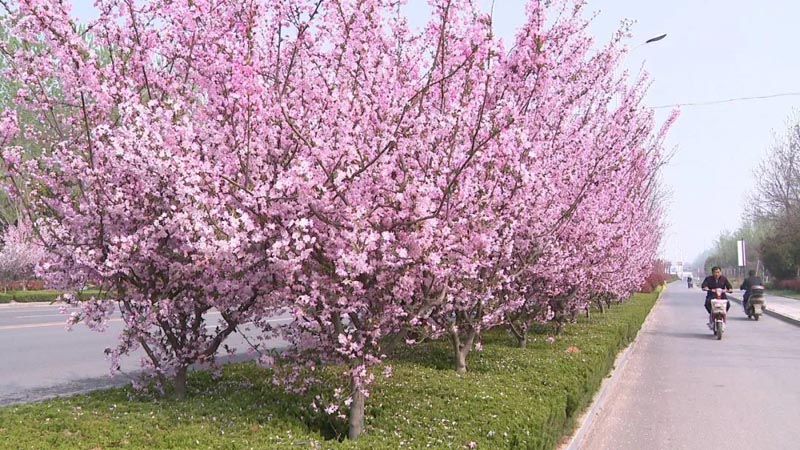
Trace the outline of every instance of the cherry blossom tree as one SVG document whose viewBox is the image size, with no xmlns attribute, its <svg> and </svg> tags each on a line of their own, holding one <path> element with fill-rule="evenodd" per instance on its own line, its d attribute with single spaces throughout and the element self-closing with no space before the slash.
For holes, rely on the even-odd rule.
<svg viewBox="0 0 800 450">
<path fill-rule="evenodd" d="M 228 194 L 232 185 L 248 190 L 248 173 L 240 170 L 239 159 L 252 152 L 266 117 L 251 121 L 263 99 L 237 101 L 257 94 L 245 82 L 251 23 L 257 11 L 249 4 L 220 6 L 227 2 L 99 2 L 100 17 L 88 25 L 92 40 L 75 25 L 63 3 L 30 0 L 6 6 L 6 29 L 25 45 L 2 49 L 9 62 L 4 76 L 20 81 L 15 102 L 48 126 L 48 133 L 36 133 L 9 111 L 3 119 L 4 161 L 9 190 L 28 208 L 49 255 L 39 269 L 51 286 L 73 292 L 89 284 L 101 288 L 101 295 L 84 301 L 69 293 L 63 299 L 78 308 L 69 318 L 72 323 L 82 322 L 101 331 L 117 306 L 126 325 L 116 349 L 109 349 L 114 369 L 122 356 L 142 348 L 145 366 L 152 369 L 162 383 L 172 378 L 176 396 L 185 396 L 187 368 L 195 362 L 212 362 L 223 341 L 242 323 L 269 313 L 269 301 L 282 286 L 281 264 L 292 265 L 292 258 L 279 256 L 290 243 L 297 224 L 289 222 L 256 223 Z M 12 138 L 24 132 L 45 150 L 38 160 L 26 159 Z M 267 197 L 259 208 L 272 208 Z M 257 166 L 265 161 L 250 159 L 248 163 Z"/>
<path fill-rule="evenodd" d="M 477 161 L 497 145 L 497 137 L 513 123 L 493 97 L 497 94 L 492 66 L 497 50 L 488 21 L 466 1 L 434 1 L 434 17 L 421 34 L 412 33 L 397 14 L 395 1 L 325 3 L 307 13 L 289 15 L 295 40 L 278 40 L 284 53 L 276 70 L 290 71 L 280 77 L 290 81 L 283 88 L 293 94 L 281 99 L 287 130 L 293 133 L 286 141 L 310 186 L 303 197 L 313 250 L 294 279 L 293 289 L 298 297 L 291 306 L 296 320 L 286 331 L 286 337 L 296 346 L 286 355 L 309 364 L 337 362 L 346 365 L 350 381 L 350 437 L 355 437 L 363 431 L 364 404 L 371 376 L 367 369 L 382 359 L 381 341 L 423 311 L 427 302 L 442 296 L 436 282 L 443 267 L 452 267 L 456 261 L 442 262 L 448 246 L 462 240 L 467 217 L 458 215 L 475 185 L 467 187 L 469 178 L 479 172 Z M 312 61 L 303 69 L 291 66 L 292 61 Z"/>
<path fill-rule="evenodd" d="M 465 277 L 451 275 L 450 292 L 459 292 L 440 304 L 428 320 L 434 334 L 446 327 L 453 342 L 456 370 L 466 371 L 466 356 L 481 330 L 508 321 L 524 346 L 531 321 L 570 317 L 597 293 L 629 293 L 633 287 L 627 267 L 611 256 L 634 254 L 638 264 L 653 257 L 661 219 L 648 206 L 659 168 L 663 163 L 663 135 L 674 117 L 669 119 L 660 133 L 655 133 L 652 112 L 641 105 L 646 86 L 646 77 L 629 87 L 626 74 L 616 70 L 624 53 L 624 27 L 605 48 L 594 50 L 580 6 L 567 1 L 555 5 L 558 19 L 549 22 L 550 10 L 535 2 L 529 3 L 528 20 L 501 64 L 509 114 L 514 118 L 514 126 L 502 150 L 491 152 L 491 164 L 502 175 L 492 182 L 475 175 L 490 194 L 482 198 L 473 196 L 470 205 L 487 205 L 459 216 L 467 220 L 469 228 L 460 235 L 481 241 L 480 247 L 461 246 L 457 252 L 470 258 L 459 260 L 458 267 L 476 267 Z M 623 238 L 643 230 L 638 241 Z M 453 280 L 466 286 L 455 288 Z M 477 230 L 485 216 L 484 229 Z"/>
<path fill-rule="evenodd" d="M 2 26 L 23 45 L 0 48 L 8 62 L 3 77 L 19 80 L 15 104 L 47 126 L 42 132 L 8 110 L 0 122 L 7 187 L 29 212 L 48 255 L 38 269 L 51 285 L 73 291 L 89 284 L 100 286 L 102 295 L 85 301 L 68 294 L 64 300 L 81 308 L 70 319 L 100 330 L 117 307 L 126 324 L 118 347 L 110 352 L 114 361 L 140 347 L 147 355 L 145 363 L 165 380 L 172 377 L 177 395 L 185 395 L 186 371 L 192 363 L 211 361 L 226 337 L 248 322 L 291 343 L 283 358 L 291 369 L 285 381 L 314 372 L 321 363 L 341 366 L 349 387 L 343 395 L 351 439 L 364 432 L 365 405 L 375 366 L 384 360 L 383 342 L 410 329 L 451 340 L 456 370 L 467 371 L 466 359 L 483 329 L 510 323 L 516 326 L 578 309 L 597 293 L 625 294 L 633 282 L 629 275 L 617 277 L 612 266 L 634 271 L 647 264 L 658 241 L 658 215 L 637 205 L 650 198 L 663 144 L 654 130 L 652 113 L 641 105 L 645 83 L 629 86 L 627 75 L 619 72 L 625 28 L 606 46 L 595 50 L 578 1 L 529 2 L 526 21 L 510 49 L 492 33 L 492 19 L 470 0 L 430 0 L 431 18 L 419 31 L 408 26 L 397 0 L 98 0 L 99 18 L 79 30 L 62 3 L 54 0 L 0 0 L 6 11 Z M 22 133 L 40 145 L 43 157 L 29 160 L 15 140 Z M 275 328 L 270 318 L 284 310 L 292 315 L 292 323 Z M 209 315 L 219 313 L 220 321 L 208 326 Z"/>
<path fill-rule="evenodd" d="M 44 255 L 43 248 L 38 243 L 29 222 L 23 218 L 15 224 L 8 224 L 2 234 L 2 248 L 0 248 L 0 275 L 4 283 L 4 291 L 7 286 L 7 282 L 15 278 L 28 277 L 33 274 L 34 269 Z"/>
</svg>

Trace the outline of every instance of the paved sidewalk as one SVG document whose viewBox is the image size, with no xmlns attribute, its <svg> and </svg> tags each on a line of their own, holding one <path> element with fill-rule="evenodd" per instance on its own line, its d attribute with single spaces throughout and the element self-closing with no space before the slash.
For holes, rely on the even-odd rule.
<svg viewBox="0 0 800 450">
<path fill-rule="evenodd" d="M 768 314 L 795 324 L 800 326 L 800 299 L 791 298 L 772 295 L 767 291 L 765 298 L 766 305 L 765 309 Z M 729 294 L 728 297 L 736 302 L 741 303 L 743 291 L 734 290 L 734 294 Z"/>
</svg>

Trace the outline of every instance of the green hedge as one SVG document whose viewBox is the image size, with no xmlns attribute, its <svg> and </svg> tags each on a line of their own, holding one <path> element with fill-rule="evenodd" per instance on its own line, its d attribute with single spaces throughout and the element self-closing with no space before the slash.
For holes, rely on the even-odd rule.
<svg viewBox="0 0 800 450">
<path fill-rule="evenodd" d="M 5 293 L 0 293 L 0 303 L 8 303 L 12 301 L 19 302 L 54 302 L 58 296 L 61 295 L 61 291 L 47 290 L 32 290 L 30 291 L 9 291 Z"/>
<path fill-rule="evenodd" d="M 309 413 L 310 397 L 285 394 L 272 384 L 272 371 L 249 364 L 228 365 L 219 379 L 214 379 L 206 372 L 196 372 L 190 379 L 190 398 L 180 401 L 149 399 L 126 388 L 100 391 L 87 395 L 0 408 L 0 441 L 15 442 L 15 448 L 48 448 L 55 449 L 100 448 L 330 449 L 468 448 L 474 442 L 479 449 L 552 449 L 572 431 L 580 411 L 584 409 L 611 369 L 618 351 L 634 338 L 655 301 L 657 294 L 637 294 L 629 302 L 611 307 L 605 314 L 595 313 L 566 328 L 551 344 L 547 339 L 553 331 L 548 325 L 539 327 L 527 349 L 515 348 L 513 339 L 500 329 L 483 335 L 483 352 L 473 352 L 468 362 L 470 372 L 462 376 L 452 371 L 448 343 L 433 342 L 407 348 L 392 359 L 393 375 L 389 378 L 378 377 L 367 403 L 367 434 L 356 441 L 325 440 L 343 425 Z"/>
<path fill-rule="evenodd" d="M 54 302 L 63 291 L 49 290 L 32 290 L 24 291 L 20 290 L 18 291 L 9 291 L 5 293 L 0 292 L 0 303 L 9 303 L 13 301 L 22 303 L 39 302 Z M 99 292 L 95 290 L 86 290 L 80 295 L 84 296 L 97 294 Z"/>
</svg>

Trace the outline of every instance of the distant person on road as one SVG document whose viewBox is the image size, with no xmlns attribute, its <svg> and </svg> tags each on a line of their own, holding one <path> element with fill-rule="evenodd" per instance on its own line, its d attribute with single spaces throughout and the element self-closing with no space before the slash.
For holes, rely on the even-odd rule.
<svg viewBox="0 0 800 450">
<path fill-rule="evenodd" d="M 687 286 L 688 288 L 692 288 L 693 284 L 693 279 L 691 275 L 688 275 L 687 278 Z"/>
<path fill-rule="evenodd" d="M 743 282 L 740 287 L 740 290 L 745 290 L 743 297 L 743 305 L 746 311 L 747 307 L 747 303 L 750 296 L 751 292 L 753 286 L 763 286 L 763 282 L 761 278 L 756 276 L 756 270 L 749 270 L 747 278 Z"/>
<path fill-rule="evenodd" d="M 707 292 L 705 303 L 705 307 L 710 317 L 711 313 L 711 299 L 715 297 L 714 290 L 720 288 L 725 290 L 720 297 L 727 300 L 726 292 L 732 294 L 732 285 L 726 277 L 722 275 L 720 267 L 714 266 L 712 269 L 712 275 L 706 277 L 701 284 L 702 290 Z M 726 311 L 730 309 L 730 302 L 728 299 L 726 307 Z"/>
</svg>

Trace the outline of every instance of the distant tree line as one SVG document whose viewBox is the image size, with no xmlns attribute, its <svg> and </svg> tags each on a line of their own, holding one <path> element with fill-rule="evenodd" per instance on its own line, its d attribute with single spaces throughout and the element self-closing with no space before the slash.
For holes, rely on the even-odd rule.
<svg viewBox="0 0 800 450">
<path fill-rule="evenodd" d="M 777 135 L 767 154 L 755 170 L 756 182 L 745 208 L 745 223 L 735 232 L 722 232 L 711 248 L 699 256 L 695 263 L 710 272 L 710 266 L 733 267 L 738 265 L 736 240 L 744 239 L 747 243 L 748 269 L 761 269 L 781 280 L 800 278 L 800 117 L 793 117 L 782 134 Z"/>
</svg>

